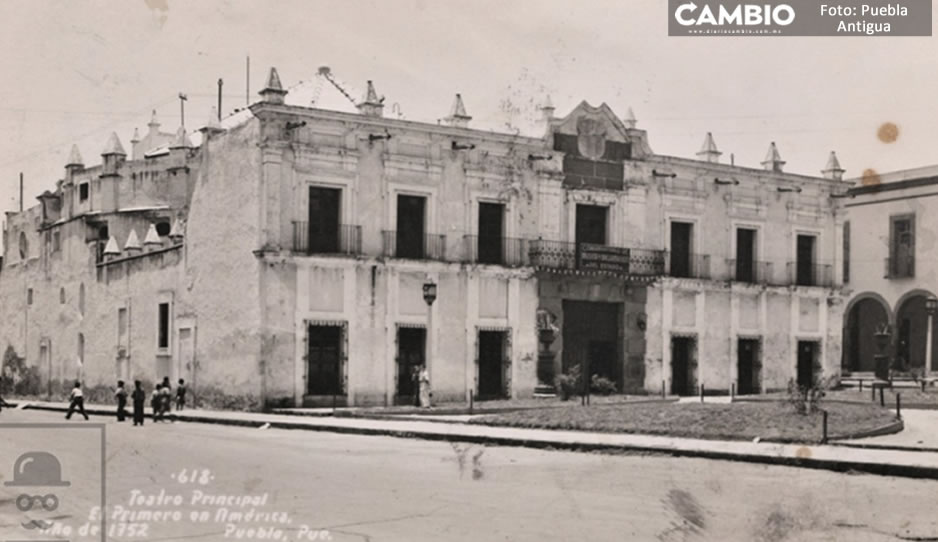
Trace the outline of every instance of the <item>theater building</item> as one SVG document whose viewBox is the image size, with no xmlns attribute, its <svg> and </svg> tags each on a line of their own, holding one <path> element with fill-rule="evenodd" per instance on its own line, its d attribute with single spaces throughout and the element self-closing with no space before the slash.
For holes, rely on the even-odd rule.
<svg viewBox="0 0 938 542">
<path fill-rule="evenodd" d="M 834 156 L 820 177 L 789 174 L 774 143 L 760 169 L 726 164 L 709 133 L 695 160 L 655 154 L 630 110 L 621 118 L 610 107 L 582 103 L 560 118 L 547 102 L 539 125 L 526 136 L 475 129 L 459 94 L 443 123 L 425 123 L 384 116 L 384 103 L 370 83 L 361 100 L 322 98 L 333 82 L 322 72 L 310 82 L 286 90 L 273 69 L 259 100 L 248 108 L 190 134 L 181 129 L 170 139 L 151 124 L 147 140 L 136 137 L 129 161 L 115 135 L 102 154 L 102 165 L 86 168 L 76 150 L 64 178 L 33 207 L 6 216 L 4 260 L 0 274 L 0 340 L 33 366 L 50 394 L 78 376 L 90 386 L 111 384 L 115 379 L 187 378 L 196 396 L 214 406 L 389 405 L 414 401 L 413 369 L 427 364 L 436 401 L 522 397 L 550 389 L 555 375 L 578 366 L 631 392 L 694 394 L 702 387 L 715 392 L 756 393 L 839 374 L 841 367 L 843 173 Z M 554 341 L 542 341 L 544 325 L 557 327 Z M 428 283 L 437 289 L 432 304 L 423 295 Z"/>
</svg>

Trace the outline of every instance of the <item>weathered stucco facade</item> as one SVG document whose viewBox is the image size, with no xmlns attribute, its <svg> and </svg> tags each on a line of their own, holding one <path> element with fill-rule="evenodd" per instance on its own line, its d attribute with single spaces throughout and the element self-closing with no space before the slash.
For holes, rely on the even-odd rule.
<svg viewBox="0 0 938 542">
<path fill-rule="evenodd" d="M 89 385 L 111 385 L 114 380 L 186 378 L 198 399 L 222 406 L 401 403 L 413 401 L 411 371 L 427 362 L 436 401 L 529 396 L 575 365 L 612 381 L 619 390 L 696 393 L 698 385 L 727 392 L 734 386 L 749 393 L 784 387 L 789 380 L 837 375 L 840 368 L 840 303 L 841 211 L 831 195 L 841 189 L 839 165 L 817 178 L 786 174 L 773 144 L 764 171 L 723 164 L 709 135 L 698 161 L 655 155 L 631 114 L 620 120 L 605 104 L 597 109 L 584 103 L 561 119 L 546 105 L 539 138 L 472 130 L 460 97 L 444 124 L 430 124 L 386 118 L 372 87 L 354 112 L 322 110 L 290 98 L 273 70 L 259 103 L 189 136 L 181 129 L 169 143 L 152 120 L 146 140 L 135 140 L 132 161 L 110 141 L 100 168 L 85 168 L 77 157 L 54 193 L 43 194 L 40 205 L 6 217 L 6 251 L 0 273 L 0 338 L 37 370 L 45 392 L 79 376 Z M 538 321 L 546 319 L 559 327 L 553 343 L 539 344 Z M 422 291 L 428 281 L 437 285 L 436 300 L 428 306 Z"/>
</svg>

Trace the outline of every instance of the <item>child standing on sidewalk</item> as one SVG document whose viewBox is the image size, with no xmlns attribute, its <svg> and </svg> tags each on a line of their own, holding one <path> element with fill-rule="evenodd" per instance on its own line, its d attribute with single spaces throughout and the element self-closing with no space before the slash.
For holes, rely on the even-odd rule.
<svg viewBox="0 0 938 542">
<path fill-rule="evenodd" d="M 181 411 L 185 407 L 186 401 L 186 394 L 187 388 L 186 388 L 184 379 L 179 379 L 177 388 L 176 393 L 176 410 Z"/>
</svg>

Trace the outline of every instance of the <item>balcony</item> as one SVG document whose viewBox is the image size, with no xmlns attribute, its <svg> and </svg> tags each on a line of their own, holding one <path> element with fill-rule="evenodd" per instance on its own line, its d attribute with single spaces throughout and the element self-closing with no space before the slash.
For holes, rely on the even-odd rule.
<svg viewBox="0 0 938 542">
<path fill-rule="evenodd" d="M 829 287 L 833 286 L 833 267 L 829 264 L 820 264 L 809 262 L 788 262 L 788 284 L 800 286 Z"/>
<path fill-rule="evenodd" d="M 446 261 L 446 236 L 439 234 L 425 234 L 384 230 L 382 234 L 383 238 L 383 257 L 424 260 Z"/>
<path fill-rule="evenodd" d="M 666 274 L 671 277 L 684 278 L 709 279 L 711 275 L 710 270 L 710 255 L 666 252 Z"/>
<path fill-rule="evenodd" d="M 765 285 L 771 283 L 773 279 L 772 275 L 773 267 L 771 262 L 766 261 L 727 259 L 726 262 L 729 275 L 733 281 L 744 283 Z"/>
<path fill-rule="evenodd" d="M 472 235 L 465 235 L 464 239 L 465 247 L 465 263 L 500 265 L 508 267 L 519 267 L 525 264 L 525 240 L 518 238 L 495 237 Z"/>
<path fill-rule="evenodd" d="M 885 266 L 884 279 L 895 279 L 914 278 L 915 274 L 915 260 L 913 256 L 905 256 L 903 257 L 887 257 L 884 262 Z"/>
<path fill-rule="evenodd" d="M 664 272 L 664 252 L 658 250 L 636 249 L 595 244 L 540 240 L 530 240 L 528 254 L 532 266 L 548 270 L 567 271 L 579 271 L 621 275 L 658 276 Z"/>
<path fill-rule="evenodd" d="M 311 231 L 309 223 L 296 221 L 293 225 L 293 253 L 309 255 L 361 255 L 361 227 L 356 225 L 337 225 L 336 230 L 324 231 L 317 227 L 316 231 Z"/>
</svg>

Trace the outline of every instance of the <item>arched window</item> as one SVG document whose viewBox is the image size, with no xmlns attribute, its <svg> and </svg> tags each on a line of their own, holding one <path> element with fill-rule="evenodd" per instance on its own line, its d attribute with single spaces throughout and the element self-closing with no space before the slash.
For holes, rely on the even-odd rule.
<svg viewBox="0 0 938 542">
<path fill-rule="evenodd" d="M 83 367 L 84 361 L 84 352 L 85 342 L 83 334 L 79 332 L 78 336 L 77 347 L 77 360 L 79 367 Z"/>
<path fill-rule="evenodd" d="M 64 287 L 60 287 L 60 304 L 64 304 L 66 300 L 66 296 Z"/>
</svg>

